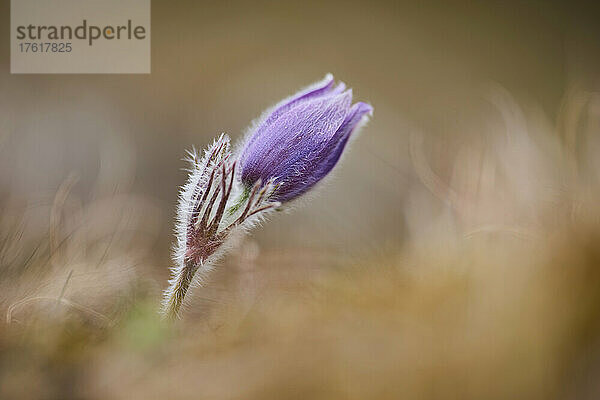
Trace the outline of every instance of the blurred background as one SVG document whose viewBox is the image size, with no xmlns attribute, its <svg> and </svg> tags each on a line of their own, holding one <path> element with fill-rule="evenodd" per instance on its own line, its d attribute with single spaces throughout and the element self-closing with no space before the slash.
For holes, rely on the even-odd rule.
<svg viewBox="0 0 600 400">
<path fill-rule="evenodd" d="M 0 315 L 7 314 L 0 328 L 0 398 L 399 398 L 597 398 L 600 394 L 600 326 L 599 222 L 600 137 L 600 15 L 592 2 L 506 1 L 285 1 L 152 1 L 152 72 L 148 75 L 10 75 L 8 0 L 0 2 L 0 189 Z M 191 146 L 204 147 L 221 131 L 238 140 L 261 111 L 329 72 L 353 88 L 355 99 L 372 103 L 375 114 L 328 181 L 311 200 L 259 227 L 222 263 L 209 286 L 197 290 L 184 319 L 175 328 L 162 325 L 154 315 L 168 275 L 177 190 L 186 178 L 182 158 Z"/>
</svg>

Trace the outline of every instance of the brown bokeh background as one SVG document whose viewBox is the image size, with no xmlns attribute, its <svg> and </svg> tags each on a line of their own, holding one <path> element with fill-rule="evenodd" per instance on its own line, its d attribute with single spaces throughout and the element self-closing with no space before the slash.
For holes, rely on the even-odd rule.
<svg viewBox="0 0 600 400">
<path fill-rule="evenodd" d="M 0 261 L 0 309 L 9 323 L 0 325 L 0 384 L 8 397 L 24 398 L 26 382 L 38 382 L 41 392 L 29 393 L 29 398 L 143 398 L 180 396 L 211 398 L 411 398 L 592 398 L 598 393 L 600 318 L 598 259 L 600 171 L 600 17 L 592 2 L 447 1 L 152 1 L 152 73 L 148 75 L 10 75 L 9 70 L 9 1 L 0 3 Z M 292 212 L 274 217 L 224 259 L 211 284 L 197 292 L 182 323 L 174 331 L 159 324 L 155 313 L 167 277 L 177 190 L 186 178 L 182 158 L 190 146 L 203 147 L 222 131 L 237 140 L 264 109 L 329 72 L 353 88 L 355 99 L 371 102 L 375 114 L 324 186 Z"/>
</svg>

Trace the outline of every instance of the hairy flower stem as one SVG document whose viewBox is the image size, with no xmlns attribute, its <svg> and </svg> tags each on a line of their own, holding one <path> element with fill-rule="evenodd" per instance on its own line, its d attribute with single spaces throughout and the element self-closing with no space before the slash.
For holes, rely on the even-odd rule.
<svg viewBox="0 0 600 400">
<path fill-rule="evenodd" d="M 183 302 L 193 282 L 201 284 L 203 279 L 210 271 L 210 267 L 227 251 L 227 242 L 235 232 L 243 233 L 264 217 L 266 213 L 280 206 L 280 203 L 269 199 L 274 187 L 272 182 L 257 182 L 249 189 L 242 188 L 241 183 L 236 178 L 236 168 L 237 160 L 233 160 L 228 136 L 222 135 L 204 152 L 203 158 L 194 151 L 190 152 L 189 160 L 191 164 L 190 174 L 186 183 L 181 189 L 177 215 L 176 233 L 177 237 L 173 255 L 174 264 L 168 288 L 164 292 L 161 314 L 167 319 L 175 319 L 179 316 Z"/>
<path fill-rule="evenodd" d="M 198 268 L 199 267 L 187 262 L 182 274 L 178 275 L 176 281 L 173 286 L 173 290 L 171 291 L 166 299 L 165 306 L 163 313 L 165 319 L 172 320 L 177 319 L 184 299 L 191 285 L 194 276 Z"/>
</svg>

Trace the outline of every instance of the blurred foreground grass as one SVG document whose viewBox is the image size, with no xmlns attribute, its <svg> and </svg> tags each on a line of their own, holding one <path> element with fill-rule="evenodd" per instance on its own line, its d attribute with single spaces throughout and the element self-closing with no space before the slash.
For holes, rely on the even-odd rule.
<svg viewBox="0 0 600 400">
<path fill-rule="evenodd" d="M 156 317 L 156 297 L 140 293 L 110 326 L 74 311 L 22 316 L 21 323 L 3 327 L 0 336 L 2 398 L 314 398 L 318 399 L 411 398 L 593 398 L 597 392 L 598 342 L 600 335 L 600 232 L 563 230 L 543 242 L 521 243 L 501 234 L 472 239 L 443 254 L 388 255 L 312 275 L 281 276 L 281 269 L 294 270 L 303 266 L 279 265 L 262 256 L 256 261 L 266 265 L 260 276 L 267 282 L 256 297 L 245 296 L 218 304 L 214 313 L 203 319 L 188 319 L 175 326 L 166 326 Z"/>
</svg>

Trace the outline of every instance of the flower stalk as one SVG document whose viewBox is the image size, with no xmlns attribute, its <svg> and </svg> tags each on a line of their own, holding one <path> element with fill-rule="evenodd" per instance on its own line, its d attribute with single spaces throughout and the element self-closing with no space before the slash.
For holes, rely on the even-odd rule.
<svg viewBox="0 0 600 400">
<path fill-rule="evenodd" d="M 162 313 L 167 319 L 173 319 L 178 317 L 186 295 L 191 287 L 201 282 L 225 249 L 227 242 L 235 232 L 248 227 L 264 214 L 281 204 L 269 200 L 269 194 L 272 189 L 272 184 L 255 184 L 247 196 L 243 196 L 239 212 L 228 212 L 233 193 L 244 193 L 236 179 L 236 162 L 231 160 L 230 139 L 225 135 L 221 135 L 205 152 L 202 158 L 194 151 L 190 152 L 188 159 L 191 165 L 190 174 L 188 180 L 181 190 L 177 215 L 176 231 L 177 241 L 173 250 L 174 266 L 171 270 L 172 276 L 164 293 Z"/>
</svg>

